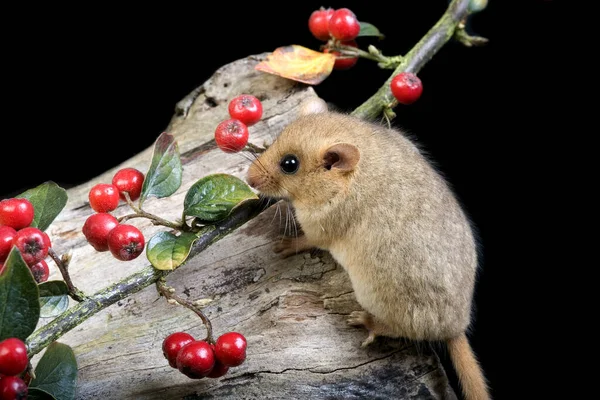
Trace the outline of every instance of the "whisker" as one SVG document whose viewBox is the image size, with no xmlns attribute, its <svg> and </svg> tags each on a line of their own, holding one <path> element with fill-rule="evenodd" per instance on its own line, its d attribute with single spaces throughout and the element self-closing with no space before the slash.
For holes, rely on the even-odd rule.
<svg viewBox="0 0 600 400">
<path fill-rule="evenodd" d="M 274 212 L 273 217 L 269 225 L 272 225 L 273 223 L 273 222 L 277 216 L 278 213 L 280 213 L 280 202 L 278 202 L 277 205 L 275 213 Z M 281 215 L 280 217 L 280 226 L 281 224 Z"/>
<path fill-rule="evenodd" d="M 291 220 L 293 225 L 294 231 L 294 238 L 298 239 L 298 231 L 295 215 L 292 210 L 289 203 L 288 204 L 288 212 L 289 212 L 291 216 Z M 296 245 L 296 253 L 298 253 L 298 242 L 297 240 L 295 241 Z"/>
<path fill-rule="evenodd" d="M 283 240 L 283 238 L 287 236 L 287 231 L 289 220 L 289 215 L 286 211 L 285 219 L 285 223 L 284 230 L 282 237 L 282 242 Z"/>
</svg>

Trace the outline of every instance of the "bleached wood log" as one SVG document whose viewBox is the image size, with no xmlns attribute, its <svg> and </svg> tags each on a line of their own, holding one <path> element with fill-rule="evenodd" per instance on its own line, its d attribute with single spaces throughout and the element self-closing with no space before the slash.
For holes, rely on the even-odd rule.
<svg viewBox="0 0 600 400">
<path fill-rule="evenodd" d="M 58 339 L 74 348 L 79 368 L 77 398 L 82 399 L 359 399 L 429 399 L 456 398 L 438 358 L 430 348 L 398 340 L 382 339 L 365 349 L 359 347 L 367 331 L 346 325 L 346 317 L 351 311 L 359 309 L 346 274 L 325 251 L 314 255 L 302 254 L 282 260 L 270 250 L 286 226 L 286 206 L 272 207 L 190 260 L 167 277 L 167 282 L 190 300 L 211 299 L 205 310 L 212 322 L 215 336 L 230 331 L 242 332 L 248 340 L 247 361 L 218 379 L 191 380 L 169 366 L 161 351 L 162 340 L 173 331 L 186 331 L 202 339 L 206 333 L 200 319 L 187 308 L 168 304 L 152 285 L 101 311 Z M 176 137 L 183 163 L 183 184 L 175 194 L 163 199 L 149 198 L 145 203 L 145 210 L 173 221 L 181 216 L 184 196 L 190 186 L 200 178 L 216 172 L 231 174 L 243 179 L 250 160 L 238 154 L 226 154 L 216 147 L 213 138 L 215 126 L 227 117 L 228 100 L 241 93 L 250 93 L 260 98 L 264 108 L 263 120 L 250 128 L 250 142 L 261 145 L 272 141 L 286 124 L 295 118 L 300 102 L 317 95 L 311 87 L 253 70 L 266 53 L 235 61 L 217 70 L 212 77 L 179 104 L 167 130 Z M 150 264 L 144 256 L 129 262 L 116 261 L 108 252 L 98 253 L 85 241 L 81 231 L 84 221 L 92 212 L 87 201 L 88 190 L 99 182 L 110 182 L 114 173 L 122 167 L 133 167 L 146 172 L 150 163 L 152 147 L 84 184 L 68 190 L 69 199 L 66 207 L 47 231 L 58 254 L 72 251 L 71 274 L 76 286 L 89 295 Z M 129 221 L 144 232 L 147 238 L 163 228 L 154 226 L 143 218 Z M 118 217 L 130 212 L 123 203 L 114 213 Z M 49 279 L 62 279 L 55 266 Z"/>
</svg>

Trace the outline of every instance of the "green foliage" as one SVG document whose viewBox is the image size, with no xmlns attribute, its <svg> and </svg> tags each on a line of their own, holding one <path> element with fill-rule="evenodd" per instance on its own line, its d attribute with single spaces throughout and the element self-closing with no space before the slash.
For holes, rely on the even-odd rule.
<svg viewBox="0 0 600 400">
<path fill-rule="evenodd" d="M 214 174 L 205 177 L 199 180 L 193 185 L 189 189 L 184 200 L 184 215 L 196 217 L 197 222 L 205 224 L 212 223 L 226 218 L 236 206 L 249 199 L 258 199 L 257 195 L 251 190 L 247 184 L 235 176 L 224 174 Z"/>
<path fill-rule="evenodd" d="M 193 244 L 198 237 L 196 234 L 187 232 L 177 236 L 168 232 L 158 232 L 148 243 L 146 249 L 147 258 L 154 267 L 160 270 L 172 270 L 176 268 L 184 262 L 189 254 Z"/>
<path fill-rule="evenodd" d="M 58 281 L 50 281 L 44 282 L 39 285 L 39 292 L 41 308 L 40 316 L 44 318 L 57 316 L 66 310 L 69 304 L 68 288 L 65 282 L 56 280 Z"/>
<path fill-rule="evenodd" d="M 383 40 L 384 36 L 374 25 L 366 22 L 359 22 L 360 24 L 360 31 L 358 35 L 358 37 L 370 36 L 374 36 L 378 37 Z"/>
<path fill-rule="evenodd" d="M 28 336 L 34 331 L 40 316 L 40 306 L 38 286 L 29 268 L 23 259 L 18 249 L 13 247 L 5 263 L 5 268 L 3 273 L 0 277 L 0 341 L 11 337 L 15 337 L 25 341 Z"/>
<path fill-rule="evenodd" d="M 177 143 L 172 135 L 164 132 L 158 138 L 155 143 L 151 164 L 149 169 L 145 177 L 139 201 L 140 208 L 147 197 L 154 196 L 158 198 L 168 197 L 180 187 L 182 179 L 182 168 Z"/>
<path fill-rule="evenodd" d="M 46 230 L 66 205 L 68 198 L 67 191 L 56 184 L 56 183 L 49 181 L 26 191 L 15 197 L 28 199 L 32 203 L 35 212 L 33 221 L 30 226 L 36 227 L 42 231 Z"/>
<path fill-rule="evenodd" d="M 75 394 L 77 379 L 77 364 L 75 356 L 72 349 L 67 345 L 57 342 L 53 342 L 48 347 L 36 366 L 35 373 L 36 377 L 30 384 L 30 388 L 38 389 L 50 394 L 57 400 L 71 400 L 75 398 Z"/>
</svg>

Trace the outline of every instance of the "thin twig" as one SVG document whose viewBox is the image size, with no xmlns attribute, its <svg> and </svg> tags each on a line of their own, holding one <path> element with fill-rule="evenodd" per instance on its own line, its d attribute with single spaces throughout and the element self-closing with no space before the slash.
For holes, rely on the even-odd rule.
<svg viewBox="0 0 600 400">
<path fill-rule="evenodd" d="M 135 205 L 127 192 L 123 192 L 126 199 L 126 201 L 129 206 L 135 213 L 119 217 L 118 220 L 120 223 L 125 222 L 131 219 L 138 218 L 146 218 L 150 220 L 155 225 L 161 225 L 173 229 L 185 231 L 189 231 L 189 226 L 183 221 L 180 223 L 172 222 L 147 212 L 140 208 Z"/>
<path fill-rule="evenodd" d="M 208 317 L 204 314 L 200 308 L 196 306 L 192 303 L 175 294 L 174 289 L 168 286 L 164 278 L 160 278 L 156 283 L 157 289 L 165 298 L 174 300 L 177 303 L 191 310 L 197 314 L 200 318 L 205 326 L 207 330 L 207 335 L 204 341 L 214 344 L 212 332 L 212 325 Z"/>
<path fill-rule="evenodd" d="M 52 249 L 54 248 L 49 248 L 48 254 L 54 261 L 62 275 L 63 279 L 66 284 L 69 291 L 69 296 L 75 300 L 80 302 L 86 299 L 86 295 L 81 291 L 75 287 L 71 279 L 70 275 L 68 271 L 68 263 L 63 261 L 59 255 Z"/>
</svg>

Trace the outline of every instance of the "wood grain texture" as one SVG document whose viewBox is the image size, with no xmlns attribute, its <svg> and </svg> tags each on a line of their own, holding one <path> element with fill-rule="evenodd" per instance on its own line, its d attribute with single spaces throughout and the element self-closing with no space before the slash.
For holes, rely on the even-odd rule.
<svg viewBox="0 0 600 400">
<path fill-rule="evenodd" d="M 228 331 L 240 331 L 248 340 L 247 361 L 220 379 L 192 380 L 168 366 L 161 349 L 163 338 L 174 331 L 186 331 L 200 339 L 207 334 L 199 318 L 186 308 L 168 304 L 151 286 L 98 313 L 59 340 L 73 347 L 79 364 L 78 399 L 440 399 L 456 399 L 434 351 L 427 346 L 382 338 L 366 349 L 359 347 L 367 331 L 346 325 L 347 314 L 359 309 L 346 274 L 327 253 L 301 254 L 282 260 L 270 249 L 284 231 L 294 233 L 287 217 L 287 207 L 280 203 L 205 250 L 168 276 L 167 282 L 190 300 L 210 299 L 205 309 L 217 336 Z M 300 102 L 316 95 L 313 88 L 253 70 L 254 66 L 267 55 L 261 54 L 236 61 L 217 70 L 209 80 L 178 104 L 172 120 L 166 130 L 176 138 L 183 161 L 183 184 L 173 196 L 164 199 L 148 198 L 145 203 L 146 211 L 174 220 L 180 217 L 186 191 L 198 179 L 212 173 L 228 173 L 243 179 L 250 160 L 239 154 L 226 154 L 215 147 L 213 136 L 216 125 L 227 117 L 228 100 L 241 93 L 252 93 L 263 102 L 264 115 L 261 121 L 250 128 L 250 141 L 259 145 L 271 142 L 288 122 L 294 119 Z M 48 230 L 56 252 L 72 252 L 71 273 L 77 287 L 90 294 L 148 265 L 144 256 L 129 262 L 116 261 L 108 252 L 98 253 L 85 240 L 81 232 L 84 221 L 92 212 L 87 201 L 88 190 L 97 183 L 110 182 L 114 173 L 122 167 L 133 167 L 147 172 L 153 148 L 149 148 L 136 156 L 86 183 L 68 190 L 69 199 L 66 208 Z M 140 218 L 128 222 L 143 230 L 147 239 L 161 229 Z M 114 213 L 118 217 L 129 212 L 123 203 Z M 56 266 L 52 268 L 51 279 L 60 279 Z"/>
</svg>

